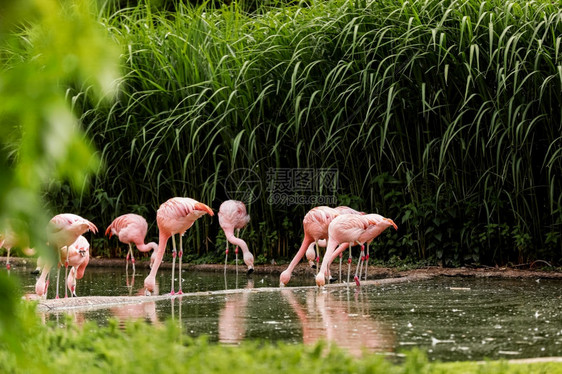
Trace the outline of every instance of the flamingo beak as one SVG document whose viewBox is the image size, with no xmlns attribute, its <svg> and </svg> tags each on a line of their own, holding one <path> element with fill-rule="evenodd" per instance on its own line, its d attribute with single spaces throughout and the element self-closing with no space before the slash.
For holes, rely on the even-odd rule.
<svg viewBox="0 0 562 374">
<path fill-rule="evenodd" d="M 392 219 L 386 218 L 387 221 L 393 226 L 395 230 L 398 230 L 398 227 L 397 226 Z"/>
</svg>

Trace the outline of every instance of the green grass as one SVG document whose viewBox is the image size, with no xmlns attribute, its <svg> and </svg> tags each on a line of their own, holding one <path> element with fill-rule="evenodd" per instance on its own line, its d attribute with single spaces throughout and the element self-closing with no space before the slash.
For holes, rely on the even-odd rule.
<svg viewBox="0 0 562 374">
<path fill-rule="evenodd" d="M 339 170 L 340 184 L 334 194 L 339 203 L 394 218 L 400 229 L 397 233 L 386 233 L 377 241 L 377 257 L 411 257 L 443 263 L 520 263 L 539 258 L 558 263 L 562 258 L 562 151 L 562 119 L 560 105 L 562 98 L 562 11 L 549 1 L 486 1 L 469 0 L 359 1 L 330 0 L 260 8 L 249 14 L 233 5 L 220 7 L 177 5 L 175 13 L 152 11 L 141 5 L 106 16 L 102 21 L 122 48 L 121 94 L 115 105 L 93 105 L 80 87 L 69 90 L 69 97 L 104 161 L 91 195 L 75 194 L 54 185 L 47 196 L 61 210 L 88 211 L 101 227 L 115 216 L 131 210 L 145 215 L 152 223 L 158 206 L 171 196 L 189 196 L 218 208 L 227 197 L 242 198 L 225 192 L 225 184 L 245 178 L 240 168 L 249 168 L 260 177 L 259 198 L 248 207 L 252 218 L 248 234 L 252 251 L 268 258 L 290 256 L 301 241 L 301 218 L 311 206 L 268 204 L 268 170 L 279 168 L 333 168 Z M 219 229 L 216 221 L 203 220 L 190 229 L 187 244 L 199 254 L 211 251 L 219 257 L 222 249 L 213 247 Z M 156 237 L 155 224 L 151 225 L 151 236 Z"/>
</svg>

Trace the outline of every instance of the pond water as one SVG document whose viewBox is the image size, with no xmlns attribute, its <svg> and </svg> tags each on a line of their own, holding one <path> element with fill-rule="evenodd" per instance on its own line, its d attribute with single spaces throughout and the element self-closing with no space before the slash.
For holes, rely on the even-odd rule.
<svg viewBox="0 0 562 374">
<path fill-rule="evenodd" d="M 429 280 L 392 285 L 337 288 L 327 290 L 286 288 L 278 291 L 219 295 L 192 296 L 141 304 L 128 305 L 106 309 L 68 312 L 80 323 L 86 320 L 93 320 L 104 326 L 109 318 L 117 318 L 121 323 L 133 319 L 141 319 L 158 326 L 171 317 L 178 323 L 186 334 L 193 336 L 208 335 L 210 340 L 227 344 L 237 344 L 244 340 L 253 339 L 311 344 L 321 339 L 348 349 L 353 354 L 359 355 L 364 351 L 400 356 L 403 351 L 418 347 L 427 352 L 430 359 L 443 361 L 562 356 L 562 281 L 545 279 L 487 279 L 442 277 Z M 94 295 L 136 295 L 141 293 L 144 278 L 148 273 L 147 268 L 136 272 L 133 287 L 127 287 L 124 268 L 88 268 L 84 279 L 79 281 L 77 289 L 79 296 Z M 247 278 L 242 267 L 240 274 L 229 273 L 226 278 L 220 273 L 184 272 L 184 292 L 216 290 L 238 288 L 278 287 L 278 276 L 254 274 L 251 278 Z M 32 292 L 35 278 L 26 267 L 11 271 L 19 276 L 26 292 Z M 158 280 L 161 293 L 169 292 L 171 270 L 161 269 Z M 311 273 L 309 277 L 291 279 L 291 286 L 315 284 Z M 45 319 L 63 321 L 60 314 L 47 314 Z"/>
</svg>

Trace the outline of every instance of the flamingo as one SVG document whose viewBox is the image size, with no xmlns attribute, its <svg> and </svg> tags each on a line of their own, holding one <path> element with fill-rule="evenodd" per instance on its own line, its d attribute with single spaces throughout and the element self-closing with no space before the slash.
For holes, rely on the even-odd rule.
<svg viewBox="0 0 562 374">
<path fill-rule="evenodd" d="M 365 281 L 367 278 L 367 263 L 369 256 L 369 244 L 388 227 L 392 226 L 397 230 L 396 224 L 390 219 L 377 214 L 369 214 L 365 216 L 378 224 L 369 226 L 356 242 L 361 245 L 361 251 L 360 258 L 358 262 L 354 279 L 357 285 L 360 285 L 358 273 L 362 266 L 364 260 L 366 268 L 365 273 Z M 342 246 L 340 245 L 335 251 L 330 262 L 328 264 L 328 269 L 331 263 L 348 245 Z M 365 241 L 367 244 L 367 255 L 365 255 L 364 246 Z M 348 276 L 349 274 L 349 268 L 348 270 Z"/>
<path fill-rule="evenodd" d="M 77 215 L 68 213 L 63 213 L 53 217 L 48 224 L 47 233 L 48 244 L 57 250 L 59 257 L 56 284 L 56 297 L 58 300 L 58 291 L 60 267 L 61 263 L 60 250 L 63 247 L 69 246 L 75 242 L 79 236 L 88 231 L 92 231 L 93 233 L 97 233 L 98 229 L 93 223 Z M 37 295 L 41 296 L 45 295 L 48 287 L 48 281 L 46 281 L 46 277 L 52 266 L 47 260 L 43 267 L 41 275 L 37 281 L 35 287 Z M 68 268 L 68 261 L 65 261 L 66 272 Z M 65 284 L 67 283 L 67 274 L 65 274 Z"/>
<path fill-rule="evenodd" d="M 347 206 L 339 206 L 335 208 L 331 208 L 326 206 L 320 206 L 312 209 L 306 214 L 303 220 L 303 226 L 305 233 L 302 245 L 288 267 L 280 276 L 280 285 L 284 287 L 290 280 L 292 272 L 305 253 L 312 267 L 314 260 L 319 261 L 319 256 L 315 255 L 314 244 L 318 249 L 318 246 L 326 246 L 326 239 L 328 239 L 328 226 L 333 219 L 340 214 L 354 214 L 361 215 L 366 213 L 357 211 Z"/>
<path fill-rule="evenodd" d="M 321 239 L 316 242 L 311 242 L 306 251 L 306 257 L 308 261 L 311 268 L 317 268 L 316 263 L 318 260 L 316 252 L 316 244 L 320 247 L 325 248 L 327 244 L 327 240 L 325 239 Z"/>
<path fill-rule="evenodd" d="M 236 246 L 235 252 L 237 259 L 238 253 L 238 246 L 242 249 L 244 261 L 248 268 L 247 273 L 248 275 L 252 273 L 254 269 L 254 258 L 245 241 L 238 237 L 234 236 L 234 229 L 237 229 L 237 236 L 239 236 L 239 231 L 249 223 L 250 217 L 247 213 L 245 205 L 243 202 L 234 200 L 227 200 L 221 204 L 218 213 L 219 223 L 225 234 L 227 239 L 226 248 L 226 256 L 228 256 L 228 242 L 229 242 Z"/>
<path fill-rule="evenodd" d="M 336 209 L 325 206 L 320 206 L 312 209 L 306 214 L 303 220 L 304 238 L 301 246 L 286 270 L 281 273 L 280 278 L 280 285 L 285 286 L 290 281 L 292 272 L 303 257 L 309 245 L 322 239 L 328 238 L 328 224 L 339 214 Z"/>
<path fill-rule="evenodd" d="M 87 239 L 81 235 L 77 239 L 71 246 L 61 248 L 60 252 L 61 258 L 68 258 L 68 264 L 71 268 L 67 280 L 66 279 L 67 289 L 71 292 L 71 296 L 76 297 L 76 279 L 82 279 L 90 258 L 89 253 L 90 245 Z M 66 290 L 65 291 L 65 297 L 67 297 Z"/>
<path fill-rule="evenodd" d="M 149 295 L 154 290 L 155 284 L 155 278 L 163 257 L 168 239 L 175 234 L 180 234 L 179 270 L 180 276 L 180 287 L 178 293 L 182 295 L 181 284 L 181 261 L 183 253 L 182 244 L 182 237 L 186 230 L 190 228 L 197 219 L 206 214 L 213 216 L 214 214 L 211 208 L 204 204 L 190 198 L 180 197 L 175 197 L 168 200 L 160 206 L 157 212 L 157 222 L 159 230 L 159 241 L 154 260 L 150 273 L 144 280 L 145 294 Z M 176 251 L 175 240 L 172 240 L 173 246 L 173 257 L 171 294 L 174 294 L 174 275 Z"/>
<path fill-rule="evenodd" d="M 365 262 L 365 280 L 367 280 L 367 274 L 369 254 L 369 246 L 373 240 L 381 234 L 387 227 L 393 226 L 396 231 L 398 229 L 396 224 L 390 219 L 382 216 L 378 214 L 369 214 L 368 217 L 378 222 L 378 224 L 369 228 L 359 240 L 359 243 L 361 243 L 361 253 L 360 260 L 357 267 L 358 269 L 362 269 L 362 263 Z M 361 272 L 358 277 L 356 268 L 356 273 L 354 278 L 357 284 L 359 284 L 359 279 L 361 276 Z M 366 241 L 367 245 L 366 255 L 364 254 L 363 245 Z M 340 250 L 337 248 L 336 252 Z M 337 253 L 334 255 L 337 256 Z"/>
<path fill-rule="evenodd" d="M 9 270 L 11 269 L 10 258 L 11 249 L 19 245 L 20 246 L 24 243 L 29 243 L 29 238 L 25 235 L 18 237 L 14 231 L 13 226 L 9 225 L 4 228 L 4 231 L 0 235 L 0 248 L 4 248 L 7 250 L 7 254 L 6 269 Z M 35 250 L 27 246 L 23 248 L 23 253 L 28 256 L 31 256 L 35 254 Z"/>
<path fill-rule="evenodd" d="M 9 270 L 11 269 L 10 260 L 10 253 L 11 249 L 17 242 L 17 238 L 16 238 L 14 233 L 10 230 L 6 230 L 4 234 L 0 234 L 0 248 L 4 247 L 7 251 L 7 254 L 6 269 Z"/>
<path fill-rule="evenodd" d="M 128 244 L 129 248 L 126 259 L 126 268 L 128 269 L 129 256 L 133 267 L 133 274 L 135 271 L 135 261 L 132 248 L 132 244 L 134 243 L 140 252 L 147 252 L 151 250 L 157 251 L 158 245 L 154 242 L 144 243 L 148 227 L 147 221 L 140 215 L 129 213 L 118 217 L 106 228 L 105 235 L 113 236 L 111 235 L 117 235 L 120 242 Z"/>
<path fill-rule="evenodd" d="M 317 285 L 321 287 L 325 285 L 325 278 L 328 273 L 329 266 L 338 254 L 349 246 L 355 244 L 362 244 L 367 240 L 379 229 L 378 234 L 388 227 L 393 226 L 397 229 L 397 227 L 391 219 L 386 218 L 381 222 L 372 215 L 342 214 L 335 218 L 329 225 L 329 234 L 327 250 L 319 272 L 316 278 Z M 380 225 L 379 228 L 370 227 Z M 336 250 L 336 245 L 340 245 L 338 249 Z"/>
<path fill-rule="evenodd" d="M 313 255 L 316 262 L 319 262 L 320 258 L 319 253 L 317 255 L 315 251 L 320 247 L 326 248 L 327 244 L 327 239 L 317 241 L 316 249 L 311 243 L 308 249 L 306 254 L 310 264 L 312 268 L 313 261 L 312 264 L 310 260 Z M 354 209 L 347 206 L 339 206 L 334 209 L 340 214 L 348 214 L 365 215 L 366 213 L 358 211 Z M 342 258 L 340 255 L 339 272 L 339 278 L 341 279 Z M 348 265 L 351 264 L 351 251 L 348 261 Z M 317 264 L 316 268 L 319 269 L 319 264 Z"/>
</svg>

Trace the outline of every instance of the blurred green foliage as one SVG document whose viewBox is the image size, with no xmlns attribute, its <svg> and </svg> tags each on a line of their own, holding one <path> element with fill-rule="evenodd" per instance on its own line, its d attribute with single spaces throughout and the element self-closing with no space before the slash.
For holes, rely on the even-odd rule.
<svg viewBox="0 0 562 374">
<path fill-rule="evenodd" d="M 8 220 L 19 219 L 28 223 L 32 241 L 38 244 L 43 242 L 45 222 L 50 218 L 49 204 L 41 200 L 44 186 L 55 180 L 68 180 L 73 189 L 86 189 L 88 176 L 100 168 L 100 158 L 95 155 L 93 146 L 86 138 L 66 96 L 68 84 L 79 85 L 96 104 L 111 99 L 115 96 L 119 50 L 107 35 L 105 30 L 96 20 L 93 5 L 90 1 L 59 1 L 55 0 L 33 1 L 3 1 L 3 20 L 0 38 L 0 124 L 0 173 L 3 181 L 0 192 L 0 217 Z"/>
<path fill-rule="evenodd" d="M 88 186 L 88 177 L 100 168 L 100 158 L 94 152 L 94 148 L 86 137 L 66 95 L 69 85 L 75 85 L 88 92 L 88 99 L 96 101 L 95 105 L 112 100 L 116 92 L 115 83 L 119 75 L 118 59 L 119 50 L 96 19 L 96 4 L 86 0 L 16 0 L 0 2 L 0 180 L 0 233 L 12 229 L 18 234 L 21 244 L 36 246 L 45 256 L 50 254 L 44 250 L 46 223 L 53 214 L 49 202 L 43 200 L 44 187 L 55 180 L 67 181 L 73 189 L 82 191 Z M 2 301 L 0 311 L 0 337 L 8 345 L 17 350 L 23 325 L 19 323 L 20 292 L 13 279 L 2 273 L 0 277 L 0 297 Z"/>
</svg>

